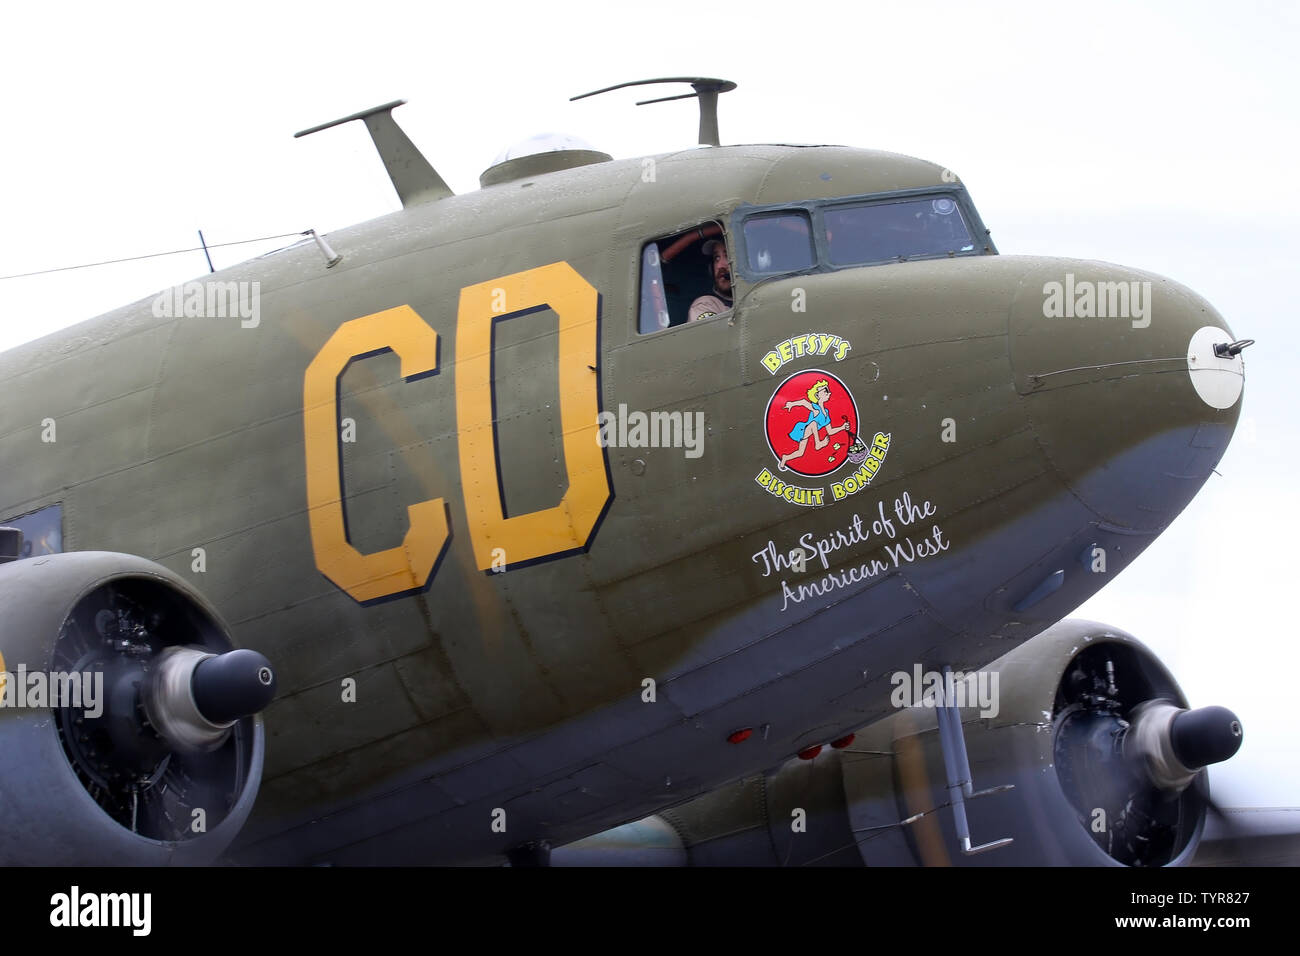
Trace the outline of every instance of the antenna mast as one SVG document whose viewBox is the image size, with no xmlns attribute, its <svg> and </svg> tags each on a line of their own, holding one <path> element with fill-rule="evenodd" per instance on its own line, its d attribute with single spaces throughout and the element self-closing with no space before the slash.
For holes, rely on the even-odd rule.
<svg viewBox="0 0 1300 956">
<path fill-rule="evenodd" d="M 667 83 L 687 83 L 693 87 L 694 92 L 636 102 L 637 106 L 696 97 L 699 101 L 699 141 L 700 145 L 720 146 L 717 105 L 719 94 L 733 90 L 738 85 L 734 82 L 717 78 L 695 77 L 671 77 L 650 79 L 626 82 L 571 97 L 572 101 L 628 87 Z"/>
</svg>

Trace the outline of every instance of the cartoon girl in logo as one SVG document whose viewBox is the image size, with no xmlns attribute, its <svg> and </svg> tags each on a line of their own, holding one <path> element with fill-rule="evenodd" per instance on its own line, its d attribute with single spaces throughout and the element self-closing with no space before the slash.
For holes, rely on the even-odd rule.
<svg viewBox="0 0 1300 956">
<path fill-rule="evenodd" d="M 807 400 L 798 399 L 784 403 L 787 412 L 797 406 L 801 406 L 809 410 L 810 414 L 807 420 L 796 424 L 789 434 L 790 439 L 799 443 L 798 449 L 781 457 L 778 463 L 779 470 L 785 471 L 787 462 L 803 457 L 808 444 L 809 437 L 813 438 L 815 451 L 826 447 L 829 437 L 848 429 L 847 419 L 841 426 L 834 426 L 830 424 L 831 419 L 825 407 L 830 397 L 829 381 L 823 379 L 814 383 L 807 393 Z"/>
</svg>

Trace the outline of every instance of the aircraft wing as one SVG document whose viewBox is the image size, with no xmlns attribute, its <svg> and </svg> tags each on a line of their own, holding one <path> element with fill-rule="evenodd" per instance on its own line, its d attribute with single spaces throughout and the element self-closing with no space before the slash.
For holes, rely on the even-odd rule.
<svg viewBox="0 0 1300 956">
<path fill-rule="evenodd" d="M 1192 862 L 1192 866 L 1300 866 L 1300 807 L 1281 808 L 1237 808 L 1221 809 L 1208 815 L 1200 846 Z"/>
</svg>

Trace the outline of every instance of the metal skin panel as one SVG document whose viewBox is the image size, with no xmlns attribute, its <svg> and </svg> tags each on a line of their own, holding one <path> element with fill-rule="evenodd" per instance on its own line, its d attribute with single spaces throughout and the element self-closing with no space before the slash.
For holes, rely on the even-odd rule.
<svg viewBox="0 0 1300 956">
<path fill-rule="evenodd" d="M 1067 570 L 1065 586 L 1027 615 L 1010 610 L 1062 554 L 1105 533 L 1123 536 L 1126 564 L 1177 512 L 1225 447 L 1239 409 L 1210 410 L 1184 376 L 1141 374 L 1028 391 L 1026 376 L 1074 365 L 1080 352 L 1122 361 L 1185 346 L 1209 306 L 1162 284 L 1148 339 L 1109 324 L 1065 333 L 1034 320 L 1035 285 L 1079 263 L 994 255 L 892 264 L 749 283 L 737 274 L 735 312 L 648 336 L 636 334 L 642 244 L 712 219 L 729 224 L 736 208 L 949 184 L 933 163 L 846 147 L 736 146 L 601 164 L 536 176 L 405 210 L 330 235 L 343 260 L 330 270 L 309 243 L 217 273 L 212 279 L 261 282 L 261 324 L 243 329 L 237 319 L 155 319 L 148 300 L 0 356 L 15 399 L 0 408 L 0 443 L 8 461 L 34 463 L 0 472 L 0 518 L 61 499 L 68 546 L 140 553 L 192 581 L 229 620 L 237 644 L 262 650 L 278 668 L 280 695 L 265 714 L 269 735 L 264 793 L 237 858 L 284 862 L 332 859 L 330 841 L 305 838 L 305 828 L 382 797 L 404 808 L 391 814 L 358 813 L 333 836 L 360 862 L 490 860 L 526 839 L 576 839 L 780 762 L 801 746 L 830 738 L 886 711 L 882 672 L 918 660 L 978 667 L 1067 613 L 1108 579 Z M 463 459 L 458 309 L 462 290 L 562 262 L 599 294 L 598 407 L 704 414 L 704 455 L 688 459 L 680 448 L 604 448 L 612 497 L 574 554 L 512 568 L 494 575 L 476 554 L 466 496 L 494 486 L 492 461 Z M 364 437 L 342 448 L 348 518 L 366 552 L 398 546 L 408 507 L 431 497 L 446 501 L 448 540 L 426 587 L 406 596 L 360 604 L 319 572 L 308 520 L 303 431 L 304 371 L 343 323 L 405 305 L 438 333 L 437 373 L 404 381 L 388 355 L 353 360 L 338 388 Z M 763 438 L 765 408 L 782 378 L 812 367 L 835 373 L 855 397 L 864 434 L 890 433 L 889 455 L 870 486 L 825 507 L 799 507 L 766 492 L 754 476 L 777 465 Z M 936 512 L 911 526 L 918 540 L 937 522 L 949 548 L 823 596 L 789 603 L 782 592 L 883 555 L 876 542 L 841 549 L 801 574 L 763 573 L 755 554 L 826 537 L 906 495 Z M 510 422 L 504 485 L 539 480 L 527 508 L 562 494 L 564 429 L 555 426 L 556 383 L 515 371 L 495 388 L 509 414 L 550 424 L 531 430 Z M 1137 470 L 1163 468 L 1168 447 L 1148 441 L 1181 442 L 1195 459 L 1176 486 L 1152 485 L 1139 520 L 1126 509 L 1130 484 L 1096 478 L 1128 454 Z M 489 828 L 491 810 L 592 768 L 605 775 L 595 796 L 522 809 L 504 834 Z M 795 359 L 773 375 L 763 361 L 781 340 L 808 332 L 833 333 L 852 343 L 844 358 Z M 503 369 L 526 367 L 514 330 L 502 333 Z M 723 741 L 738 726 L 766 725 L 771 733 L 735 749 Z M 59 419 L 58 442 L 40 444 L 38 423 L 49 414 Z M 542 331 L 528 347 L 558 356 L 557 336 Z M 191 572 L 192 548 L 207 548 L 207 571 Z M 643 680 L 658 681 L 657 702 L 642 703 Z M 344 680 L 357 680 L 357 703 L 342 701 Z M 956 441 L 943 441 L 944 419 L 956 421 Z"/>
<path fill-rule="evenodd" d="M 1187 359 L 1190 335 L 1202 326 L 1219 327 L 1230 342 L 1228 325 L 1211 305 L 1179 283 L 1151 274 L 1095 262 L 1059 260 L 1041 266 L 1025 278 L 1011 310 L 1011 355 L 1018 389 L 1037 437 L 1054 470 L 1104 522 L 1139 531 L 1159 532 L 1199 489 L 1218 460 L 1238 418 L 1240 402 L 1220 411 L 1197 401 Z M 1052 282 L 1064 283 L 1068 275 L 1073 287 L 1115 285 L 1139 288 L 1147 315 L 1136 317 L 1045 317 L 1044 286 Z"/>
</svg>

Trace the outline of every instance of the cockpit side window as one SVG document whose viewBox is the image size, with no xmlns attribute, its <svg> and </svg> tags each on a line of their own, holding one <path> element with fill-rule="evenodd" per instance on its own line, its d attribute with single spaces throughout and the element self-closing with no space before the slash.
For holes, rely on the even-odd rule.
<svg viewBox="0 0 1300 956">
<path fill-rule="evenodd" d="M 816 260 L 811 227 L 807 213 L 793 210 L 753 216 L 746 220 L 743 228 L 745 248 L 749 273 L 760 275 L 799 272 L 812 267 Z"/>
<path fill-rule="evenodd" d="M 641 286 L 638 329 L 639 333 L 645 334 L 667 328 L 672 324 L 667 302 L 667 292 L 664 284 L 662 263 L 657 242 L 650 242 L 643 246 L 641 268 Z"/>
<path fill-rule="evenodd" d="M 729 250 L 721 223 L 708 221 L 686 231 L 646 243 L 641 252 L 640 300 L 638 318 L 638 330 L 641 335 L 656 332 L 729 311 L 732 307 Z"/>
<path fill-rule="evenodd" d="M 24 558 L 59 553 L 63 551 L 62 503 L 56 503 L 31 513 L 7 520 L 0 520 L 0 527 L 10 527 L 19 529 L 23 534 L 23 545 L 20 557 Z"/>
</svg>

